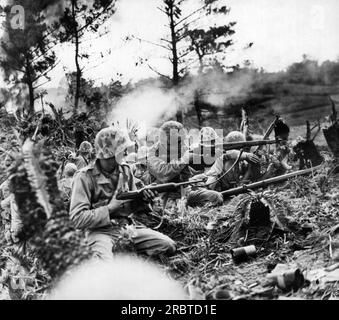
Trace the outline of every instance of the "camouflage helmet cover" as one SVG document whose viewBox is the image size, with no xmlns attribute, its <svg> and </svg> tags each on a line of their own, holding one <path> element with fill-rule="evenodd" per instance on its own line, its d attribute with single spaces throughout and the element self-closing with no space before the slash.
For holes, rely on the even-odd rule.
<svg viewBox="0 0 339 320">
<path fill-rule="evenodd" d="M 126 163 L 136 163 L 137 161 L 137 154 L 134 152 L 130 153 L 129 153 L 126 158 Z"/>
<path fill-rule="evenodd" d="M 74 174 L 77 170 L 77 166 L 73 163 L 67 163 L 64 169 L 64 172 L 65 176 L 73 176 Z"/>
<path fill-rule="evenodd" d="M 227 135 L 225 139 L 226 143 L 238 142 L 242 142 L 246 141 L 245 137 L 243 133 L 239 131 L 232 131 Z"/>
<path fill-rule="evenodd" d="M 183 129 L 183 125 L 180 123 L 176 121 L 167 121 L 160 127 L 160 131 L 161 130 L 166 133 L 169 134 L 171 129 L 175 129 L 179 131 L 179 130 Z"/>
<path fill-rule="evenodd" d="M 80 144 L 79 151 L 79 152 L 90 153 L 93 151 L 93 148 L 90 142 L 86 141 L 84 141 Z"/>
<path fill-rule="evenodd" d="M 203 127 L 200 131 L 199 133 L 199 137 L 201 142 L 210 142 L 218 139 L 218 135 L 214 129 L 210 127 Z"/>
<path fill-rule="evenodd" d="M 96 136 L 95 140 L 96 158 L 99 159 L 108 159 L 114 157 L 119 153 L 123 153 L 125 149 L 134 145 L 134 143 L 129 139 L 128 133 L 121 129 L 112 127 L 101 129 Z"/>
<path fill-rule="evenodd" d="M 161 144 L 169 143 L 170 141 L 171 136 L 178 134 L 184 142 L 187 137 L 186 131 L 184 130 L 184 126 L 180 123 L 176 121 L 166 121 L 160 128 L 160 139 L 159 139 Z"/>
</svg>

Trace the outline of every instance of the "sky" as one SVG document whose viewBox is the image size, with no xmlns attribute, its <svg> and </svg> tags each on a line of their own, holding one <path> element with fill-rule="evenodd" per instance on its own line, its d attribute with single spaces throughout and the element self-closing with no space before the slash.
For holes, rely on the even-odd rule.
<svg viewBox="0 0 339 320">
<path fill-rule="evenodd" d="M 339 59 L 339 43 L 338 39 L 339 21 L 339 0 L 220 0 L 232 8 L 230 13 L 224 22 L 237 21 L 233 38 L 234 44 L 226 53 L 227 62 L 231 65 L 242 62 L 246 59 L 250 60 L 254 66 L 272 72 L 283 70 L 293 62 L 302 61 L 302 54 L 307 54 L 311 57 L 320 61 Z M 90 60 L 83 62 L 87 69 L 84 76 L 94 79 L 99 83 L 106 83 L 113 79 L 126 81 L 135 81 L 157 75 L 145 65 L 135 66 L 140 57 L 149 59 L 149 64 L 164 74 L 170 74 L 170 63 L 166 57 L 167 53 L 161 48 L 136 40 L 125 42 L 126 36 L 133 34 L 141 38 L 158 43 L 160 38 L 167 35 L 168 30 L 165 26 L 167 18 L 156 7 L 162 2 L 158 0 L 119 0 L 116 12 L 105 25 L 109 33 L 99 39 L 95 39 L 91 36 L 82 44 L 82 48 L 90 53 Z M 64 73 L 74 69 L 73 48 L 69 45 L 58 48 L 57 53 L 60 63 L 56 69 L 50 74 L 52 81 L 47 85 L 51 87 L 57 87 L 64 77 Z M 253 48 L 243 49 L 250 42 L 254 42 Z M 198 0 L 189 0 L 192 7 L 197 5 Z"/>
</svg>

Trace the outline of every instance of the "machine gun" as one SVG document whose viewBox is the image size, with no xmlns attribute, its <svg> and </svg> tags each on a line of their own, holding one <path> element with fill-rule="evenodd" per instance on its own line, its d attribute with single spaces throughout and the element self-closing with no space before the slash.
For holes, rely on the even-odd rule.
<svg viewBox="0 0 339 320">
<path fill-rule="evenodd" d="M 317 165 L 319 166 L 314 167 L 285 174 L 264 180 L 257 182 L 256 182 L 227 190 L 222 192 L 221 193 L 225 199 L 231 196 L 236 195 L 242 194 L 254 189 L 263 188 L 269 185 L 277 183 L 288 180 L 288 179 L 303 175 L 310 173 L 312 173 L 321 167 L 321 165 Z"/>
<path fill-rule="evenodd" d="M 177 190 L 181 187 L 184 187 L 193 184 L 204 182 L 203 178 L 200 180 L 190 181 L 178 183 L 174 183 L 174 182 L 162 184 L 154 185 L 149 185 L 141 189 L 133 191 L 118 193 L 116 197 L 117 200 L 131 200 L 139 198 L 141 198 L 143 194 L 143 191 L 146 190 L 155 191 L 159 193 L 168 192 L 172 192 Z"/>
</svg>

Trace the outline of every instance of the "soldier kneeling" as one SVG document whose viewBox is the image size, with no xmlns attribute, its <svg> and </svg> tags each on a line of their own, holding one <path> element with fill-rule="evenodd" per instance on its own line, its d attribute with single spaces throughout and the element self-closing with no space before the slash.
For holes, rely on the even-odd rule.
<svg viewBox="0 0 339 320">
<path fill-rule="evenodd" d="M 112 252 L 124 229 L 128 226 L 128 230 L 132 231 L 132 240 L 137 252 L 152 256 L 163 254 L 173 254 L 176 249 L 175 242 L 167 236 L 150 229 L 132 224 L 129 216 L 144 207 L 147 211 L 150 202 L 154 199 L 155 194 L 148 190 L 144 191 L 142 200 L 132 200 L 122 201 L 116 200 L 116 193 L 136 190 L 134 178 L 128 165 L 122 164 L 125 150 L 135 145 L 130 140 L 127 134 L 121 130 L 110 127 L 101 130 L 95 138 L 96 160 L 93 164 L 82 169 L 75 175 L 73 182 L 70 206 L 70 215 L 75 227 L 87 231 L 88 241 L 96 256 L 105 259 L 111 259 L 113 256 Z"/>
</svg>

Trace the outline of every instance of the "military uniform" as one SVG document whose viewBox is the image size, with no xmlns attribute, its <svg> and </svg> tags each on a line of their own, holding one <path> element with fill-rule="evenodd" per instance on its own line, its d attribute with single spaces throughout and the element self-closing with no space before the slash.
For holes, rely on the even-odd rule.
<svg viewBox="0 0 339 320">
<path fill-rule="evenodd" d="M 75 159 L 75 163 L 78 169 L 81 169 L 89 165 L 91 161 L 90 156 L 92 154 L 93 150 L 92 144 L 87 141 L 83 141 L 80 145 L 79 148 L 79 154 Z"/>
<path fill-rule="evenodd" d="M 72 182 L 73 178 L 71 177 L 66 177 L 62 179 L 58 182 L 59 189 L 61 192 L 65 201 L 66 201 L 70 200 L 71 194 Z"/>
<path fill-rule="evenodd" d="M 130 167 L 134 177 L 139 180 L 140 180 L 143 186 L 151 184 L 156 181 L 155 180 L 152 176 L 147 169 L 147 164 L 146 164 L 138 162 L 136 163 L 131 165 Z"/>
<path fill-rule="evenodd" d="M 222 191 L 229 189 L 235 186 L 240 181 L 240 177 L 244 170 L 246 164 L 241 160 L 249 160 L 252 154 L 248 152 L 243 152 L 239 162 L 235 164 L 235 162 L 240 154 L 240 150 L 229 150 L 221 156 L 216 160 L 214 164 L 211 168 L 206 174 L 208 178 L 207 181 L 209 188 L 217 190 Z M 226 136 L 225 140 L 227 143 L 238 142 L 245 142 L 245 137 L 243 133 L 238 131 L 232 131 Z M 225 173 L 233 166 L 232 170 L 226 174 Z"/>
<path fill-rule="evenodd" d="M 129 167 L 126 165 L 120 165 L 117 171 L 108 176 L 103 173 L 97 160 L 94 164 L 81 169 L 75 176 L 73 182 L 70 209 L 70 216 L 76 228 L 87 230 L 88 240 L 90 245 L 97 256 L 106 259 L 110 259 L 116 242 L 122 233 L 124 227 L 131 223 L 126 219 L 110 219 L 108 205 L 112 198 L 116 196 L 118 190 L 135 190 L 135 183 Z M 151 256 L 163 253 L 173 253 L 175 250 L 175 242 L 168 237 L 160 233 L 142 226 L 131 225 L 130 231 L 133 229 L 132 240 L 137 251 Z M 134 206 L 140 207 L 145 206 L 141 201 Z M 124 204 L 122 200 L 121 204 L 122 208 Z"/>
<path fill-rule="evenodd" d="M 10 192 L 9 187 L 9 182 L 7 179 L 0 187 L 2 198 L 3 199 L 0 204 L 2 210 L 1 215 L 2 220 L 5 227 L 5 236 L 6 240 L 9 244 L 14 243 L 20 242 L 18 237 L 22 231 L 23 227 L 22 219 L 21 218 L 15 201 L 14 194 Z"/>
<path fill-rule="evenodd" d="M 239 182 L 241 173 L 242 173 L 244 166 L 244 162 L 238 162 L 234 167 L 228 174 L 224 175 L 234 164 L 240 152 L 236 150 L 229 150 L 224 154 L 216 160 L 214 164 L 209 171 L 207 171 L 206 175 L 208 178 L 206 183 L 208 184 L 211 189 L 222 191 L 229 189 L 235 186 Z M 246 158 L 248 153 L 243 152 L 242 159 Z"/>
<path fill-rule="evenodd" d="M 189 165 L 190 160 L 189 153 L 185 153 L 184 156 L 179 159 L 165 159 L 155 152 L 154 155 L 149 158 L 148 163 L 148 171 L 158 183 L 177 182 L 187 181 L 197 173 Z M 187 196 L 187 204 L 190 206 L 202 206 L 208 203 L 215 205 L 221 205 L 223 201 L 222 195 L 216 191 L 203 188 L 186 187 L 181 189 L 180 193 L 172 194 L 174 193 L 164 195 L 164 201 L 166 205 L 167 198 L 172 197 L 178 198 L 180 197 Z"/>
<path fill-rule="evenodd" d="M 75 159 L 75 164 L 79 170 L 80 169 L 81 169 L 89 165 L 89 160 L 87 160 L 84 156 L 80 155 L 78 155 Z"/>
</svg>

